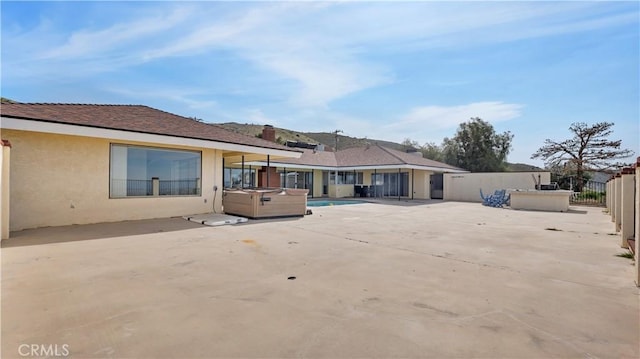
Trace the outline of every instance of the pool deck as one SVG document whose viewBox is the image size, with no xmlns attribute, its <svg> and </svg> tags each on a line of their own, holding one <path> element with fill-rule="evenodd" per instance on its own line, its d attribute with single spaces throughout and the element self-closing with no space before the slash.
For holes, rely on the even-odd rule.
<svg viewBox="0 0 640 359">
<path fill-rule="evenodd" d="M 484 207 L 480 204 L 433 201 L 408 203 L 390 200 L 381 203 L 313 208 L 313 215 L 295 219 L 255 220 L 233 226 L 207 227 L 177 218 L 37 229 L 11 233 L 13 238 L 2 242 L 2 358 L 20 357 L 18 349 L 24 344 L 68 345 L 72 357 L 289 358 L 387 358 L 392 357 L 485 358 L 636 358 L 640 356 L 639 289 L 634 285 L 632 260 L 615 256 L 622 252 L 609 217 L 596 207 L 573 207 L 569 213 L 530 212 Z"/>
</svg>

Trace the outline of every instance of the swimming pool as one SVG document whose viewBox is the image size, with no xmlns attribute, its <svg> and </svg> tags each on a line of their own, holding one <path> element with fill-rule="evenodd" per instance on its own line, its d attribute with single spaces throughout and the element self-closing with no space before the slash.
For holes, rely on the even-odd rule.
<svg viewBox="0 0 640 359">
<path fill-rule="evenodd" d="M 341 205 L 358 204 L 367 203 L 367 202 L 355 200 L 312 200 L 307 202 L 307 206 L 310 207 L 333 206 L 336 205 Z"/>
</svg>

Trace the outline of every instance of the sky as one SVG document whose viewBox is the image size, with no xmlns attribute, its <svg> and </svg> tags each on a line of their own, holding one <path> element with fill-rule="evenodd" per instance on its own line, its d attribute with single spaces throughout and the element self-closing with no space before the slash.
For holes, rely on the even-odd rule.
<svg viewBox="0 0 640 359">
<path fill-rule="evenodd" d="M 569 126 L 575 122 L 614 122 L 612 139 L 622 139 L 622 146 L 640 155 L 640 6 L 638 2 L 578 2 L 574 1 L 370 2 L 226 2 L 210 1 L 188 2 L 14 2 L 1 1 L 1 96 L 22 102 L 140 104 L 213 123 L 228 122 L 264 124 L 305 132 L 329 132 L 340 129 L 344 135 L 400 142 L 408 138 L 421 144 L 429 142 L 440 144 L 445 137 L 453 137 L 459 124 L 477 116 L 491 123 L 497 132 L 510 131 L 514 136 L 508 161 L 542 165 L 542 160 L 529 158 L 547 139 L 562 140 L 570 137 Z"/>
</svg>

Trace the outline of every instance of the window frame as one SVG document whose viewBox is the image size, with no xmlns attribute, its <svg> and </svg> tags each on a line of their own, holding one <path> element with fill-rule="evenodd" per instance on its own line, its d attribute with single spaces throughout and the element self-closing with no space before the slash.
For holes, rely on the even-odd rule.
<svg viewBox="0 0 640 359">
<path fill-rule="evenodd" d="M 134 144 L 111 142 L 109 146 L 109 164 L 108 183 L 109 199 L 146 198 L 165 198 L 188 197 L 202 197 L 203 151 L 201 150 L 193 150 L 177 148 Z M 199 186 L 195 188 L 196 192 L 195 194 L 160 194 L 154 197 L 153 193 L 150 195 L 141 195 L 133 196 L 135 195 L 114 196 L 112 190 L 113 150 L 114 146 L 119 147 L 133 148 L 153 150 L 189 153 L 197 154 L 199 158 L 198 168 L 199 176 L 195 179 Z M 128 166 L 128 157 L 126 163 Z"/>
</svg>

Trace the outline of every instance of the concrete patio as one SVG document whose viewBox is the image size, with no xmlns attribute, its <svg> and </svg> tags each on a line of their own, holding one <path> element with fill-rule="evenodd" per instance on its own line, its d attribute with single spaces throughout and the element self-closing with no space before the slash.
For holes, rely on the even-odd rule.
<svg viewBox="0 0 640 359">
<path fill-rule="evenodd" d="M 287 357 L 336 358 L 369 357 L 604 358 L 639 358 L 639 291 L 633 282 L 631 259 L 620 258 L 619 236 L 610 234 L 611 221 L 599 208 L 575 207 L 568 213 L 532 212 L 490 208 L 475 203 L 390 201 L 381 203 L 314 208 L 311 217 L 283 220 L 260 220 L 232 226 L 207 227 L 177 218 L 29 230 L 12 233 L 12 238 L 2 242 L 2 358 L 20 357 L 19 348 L 22 344 L 67 345 L 73 357 L 243 357 Z"/>
</svg>

